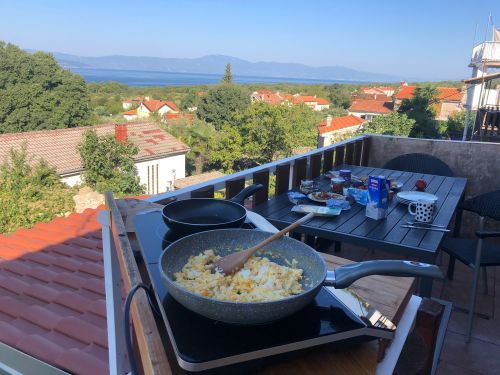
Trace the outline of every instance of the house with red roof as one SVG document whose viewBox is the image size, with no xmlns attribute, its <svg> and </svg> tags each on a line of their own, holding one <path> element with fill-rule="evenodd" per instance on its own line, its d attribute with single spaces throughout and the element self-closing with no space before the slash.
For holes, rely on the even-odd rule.
<svg viewBox="0 0 500 375">
<path fill-rule="evenodd" d="M 361 93 L 366 95 L 373 96 L 378 96 L 382 95 L 386 97 L 392 97 L 395 91 L 395 89 L 390 87 L 370 87 L 366 88 L 366 87 L 360 89 Z"/>
<path fill-rule="evenodd" d="M 321 121 L 318 125 L 318 148 L 330 145 L 335 142 L 335 136 L 339 134 L 347 133 L 351 132 L 355 132 L 361 129 L 363 125 L 369 121 L 361 118 L 354 115 L 350 115 L 334 118 L 330 115 L 328 115 L 325 120 Z"/>
<path fill-rule="evenodd" d="M 131 99 L 127 99 L 122 101 L 122 105 L 123 109 L 127 110 L 132 108 L 132 106 L 138 106 L 142 102 L 145 100 L 150 100 L 150 97 L 148 96 L 144 97 L 138 97 Z"/>
<path fill-rule="evenodd" d="M 315 111 L 319 111 L 327 109 L 329 109 L 330 102 L 327 100 L 323 98 L 319 98 L 315 96 L 310 96 L 294 95 L 292 103 L 294 104 L 298 104 L 302 103 L 304 104 Z"/>
<path fill-rule="evenodd" d="M 293 95 L 286 93 L 278 92 L 274 92 L 271 90 L 256 90 L 251 95 L 251 99 L 252 103 L 259 101 L 262 101 L 270 105 L 287 104 L 285 105 L 301 104 L 305 104 L 310 108 L 316 111 L 320 111 L 325 109 L 329 109 L 330 103 L 329 101 L 323 98 L 319 98 L 315 96 L 304 96 L 297 94 Z"/>
<path fill-rule="evenodd" d="M 348 110 L 349 115 L 354 115 L 365 120 L 370 121 L 376 116 L 390 114 L 394 109 L 394 103 L 391 101 L 387 101 L 368 99 L 364 99 L 354 98 L 351 105 Z"/>
<path fill-rule="evenodd" d="M 153 113 L 157 113 L 161 118 L 166 112 L 178 113 L 181 111 L 176 104 L 172 101 L 158 100 L 145 100 L 141 102 L 137 110 L 137 114 L 138 118 L 144 118 L 148 117 Z"/>
<path fill-rule="evenodd" d="M 438 102 L 435 107 L 436 111 L 436 120 L 447 120 L 451 114 L 463 110 L 466 97 L 465 93 L 459 88 L 449 87 L 437 87 L 438 95 Z M 399 106 L 404 99 L 412 99 L 417 88 L 417 86 L 408 85 L 406 82 L 402 82 L 400 87 L 396 95 L 396 105 Z"/>
<path fill-rule="evenodd" d="M 77 148 L 87 130 L 94 129 L 99 136 L 112 135 L 119 141 L 131 141 L 139 148 L 139 152 L 134 159 L 140 181 L 145 187 L 148 194 L 156 194 L 173 189 L 175 179 L 185 177 L 185 156 L 190 148 L 152 122 L 144 121 L 119 124 L 105 124 L 92 126 L 63 129 L 4 134 L 0 135 L 0 164 L 8 158 L 11 148 L 18 150 L 25 144 L 32 163 L 36 163 L 39 159 L 44 159 L 50 165 L 54 167 L 64 182 L 71 186 L 77 185 L 82 182 L 83 165 Z"/>
</svg>

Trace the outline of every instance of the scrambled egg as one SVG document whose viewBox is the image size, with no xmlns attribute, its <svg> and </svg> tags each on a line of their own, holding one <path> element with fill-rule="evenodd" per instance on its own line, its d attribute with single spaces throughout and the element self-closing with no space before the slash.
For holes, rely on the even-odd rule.
<svg viewBox="0 0 500 375">
<path fill-rule="evenodd" d="M 211 273 L 211 265 L 220 258 L 211 250 L 206 250 L 205 252 L 189 258 L 188 262 L 181 271 L 174 274 L 175 280 L 178 284 L 192 292 L 211 298 L 236 302 L 256 302 L 280 299 L 302 293 L 302 287 L 299 282 L 302 278 L 303 270 L 279 265 L 266 258 L 252 256 L 241 270 L 230 276 L 226 276 L 220 273 Z"/>
</svg>

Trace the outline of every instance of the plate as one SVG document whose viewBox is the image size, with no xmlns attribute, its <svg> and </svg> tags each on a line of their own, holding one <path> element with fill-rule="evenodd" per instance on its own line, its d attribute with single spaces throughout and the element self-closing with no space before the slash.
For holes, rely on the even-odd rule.
<svg viewBox="0 0 500 375">
<path fill-rule="evenodd" d="M 402 182 L 398 181 L 392 181 L 390 189 L 396 189 L 398 190 L 402 188 L 403 184 Z"/>
<path fill-rule="evenodd" d="M 414 191 L 404 191 L 397 193 L 396 197 L 401 203 L 406 204 L 417 201 L 420 199 L 432 200 L 435 203 L 438 199 L 438 197 L 432 194 L 424 192 Z"/>
<path fill-rule="evenodd" d="M 307 197 L 311 200 L 320 203 L 324 203 L 328 200 L 332 198 L 341 199 L 345 199 L 345 197 L 341 195 L 335 193 L 323 192 L 318 192 L 314 193 L 310 193 Z M 325 196 L 325 198 L 318 197 L 316 196 L 320 194 L 324 194 Z M 326 196 L 327 194 L 327 198 Z"/>
</svg>

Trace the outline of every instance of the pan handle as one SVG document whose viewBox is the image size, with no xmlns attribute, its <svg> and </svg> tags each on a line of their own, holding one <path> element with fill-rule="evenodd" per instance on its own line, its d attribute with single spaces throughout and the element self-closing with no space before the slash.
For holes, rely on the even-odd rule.
<svg viewBox="0 0 500 375">
<path fill-rule="evenodd" d="M 244 200 L 254 194 L 262 188 L 263 188 L 263 184 L 253 184 L 249 186 L 240 191 L 239 193 L 230 199 L 228 200 L 242 205 L 244 204 Z"/>
<path fill-rule="evenodd" d="M 338 289 L 342 289 L 347 287 L 357 280 L 364 277 L 372 275 L 380 275 L 406 277 L 426 277 L 442 279 L 443 275 L 440 269 L 435 265 L 412 261 L 390 260 L 380 260 L 376 261 L 370 261 L 362 262 L 341 266 L 332 271 L 328 271 L 323 285 L 328 286 L 332 286 Z"/>
</svg>

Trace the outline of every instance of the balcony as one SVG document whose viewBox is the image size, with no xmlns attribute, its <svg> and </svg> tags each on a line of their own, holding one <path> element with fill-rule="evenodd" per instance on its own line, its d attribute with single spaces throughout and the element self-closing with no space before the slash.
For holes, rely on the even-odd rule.
<svg viewBox="0 0 500 375">
<path fill-rule="evenodd" d="M 500 67 L 500 42 L 492 41 L 487 41 L 489 42 L 484 42 L 474 47 L 471 58 L 470 67 L 476 67 L 480 69 L 485 68 L 496 68 Z"/>
<path fill-rule="evenodd" d="M 326 147 L 243 171 L 175 191 L 162 194 L 149 198 L 150 202 L 163 204 L 174 198 L 181 199 L 193 197 L 213 197 L 215 192 L 220 191 L 227 197 L 233 196 L 248 183 L 261 183 L 267 188 L 254 196 L 248 207 L 254 206 L 266 201 L 274 195 L 278 195 L 297 187 L 302 179 L 317 177 L 322 173 L 344 164 L 375 167 L 381 167 L 389 160 L 399 155 L 418 152 L 434 155 L 442 160 L 450 166 L 455 175 L 467 178 L 468 183 L 465 192 L 465 199 L 488 191 L 500 189 L 500 165 L 496 157 L 500 151 L 500 144 L 490 143 L 419 139 L 374 135 L 364 135 Z M 443 373 L 461 368 L 480 373 L 499 366 L 500 362 L 490 354 L 500 349 L 498 326 L 498 317 L 500 302 L 494 295 L 480 295 L 478 311 L 479 316 L 473 336 L 472 343 L 467 345 L 463 341 L 465 315 L 462 308 L 469 295 L 461 291 L 470 286 L 472 271 L 463 266 L 453 282 L 438 282 L 434 289 L 433 296 L 454 301 L 456 307 L 453 312 L 441 358 L 439 373 Z M 357 261 L 376 258 L 383 259 L 389 257 L 382 251 L 370 251 L 358 246 L 346 246 L 336 255 Z M 144 275 L 141 264 L 135 264 L 130 258 L 125 262 L 120 262 L 121 271 L 127 289 L 137 281 L 137 269 Z M 136 332 L 144 332 L 149 330 L 148 325 L 155 324 L 151 315 L 146 317 L 147 303 L 142 305 L 135 313 Z M 148 347 L 148 337 L 143 337 L 139 357 L 144 361 L 142 366 L 153 366 L 155 351 L 153 347 Z M 472 236 L 477 226 L 477 217 L 465 213 L 463 217 L 462 235 Z M 111 227 L 118 249 L 129 246 L 121 242 L 112 223 Z M 490 275 L 489 282 L 500 286 L 500 278 Z M 489 352 L 488 365 L 477 365 Z M 495 223 L 487 222 L 488 228 L 498 228 Z M 448 257 L 444 255 L 442 266 L 444 270 Z M 270 184 L 275 186 L 273 190 L 269 189 Z M 169 366 L 176 366 L 171 361 Z M 333 246 L 328 251 L 333 251 Z"/>
</svg>

